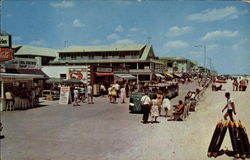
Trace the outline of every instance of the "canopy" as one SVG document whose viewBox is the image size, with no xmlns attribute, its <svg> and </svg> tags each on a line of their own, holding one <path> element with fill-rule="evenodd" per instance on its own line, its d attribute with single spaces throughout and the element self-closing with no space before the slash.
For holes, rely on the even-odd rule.
<svg viewBox="0 0 250 160">
<path fill-rule="evenodd" d="M 164 72 L 165 75 L 170 77 L 173 78 L 174 77 L 171 73 L 167 72 Z"/>
<path fill-rule="evenodd" d="M 56 78 L 51 78 L 45 81 L 45 82 L 49 84 L 57 83 L 57 84 L 65 82 L 62 80 L 64 79 Z"/>
<path fill-rule="evenodd" d="M 115 76 L 116 76 L 123 79 L 136 79 L 136 77 L 130 74 L 115 74 Z"/>
<path fill-rule="evenodd" d="M 158 73 L 155 73 L 156 76 L 162 78 L 166 78 L 164 76 Z"/>
<path fill-rule="evenodd" d="M 68 79 L 63 82 L 65 83 L 69 83 L 82 84 L 83 82 L 83 81 L 76 79 Z"/>
</svg>

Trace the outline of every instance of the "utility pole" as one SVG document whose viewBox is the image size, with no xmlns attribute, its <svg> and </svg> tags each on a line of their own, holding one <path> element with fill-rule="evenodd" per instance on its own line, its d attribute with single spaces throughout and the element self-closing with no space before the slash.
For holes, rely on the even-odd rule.
<svg viewBox="0 0 250 160">
<path fill-rule="evenodd" d="M 148 40 L 148 44 L 150 44 L 151 37 L 149 36 L 147 38 Z"/>
</svg>

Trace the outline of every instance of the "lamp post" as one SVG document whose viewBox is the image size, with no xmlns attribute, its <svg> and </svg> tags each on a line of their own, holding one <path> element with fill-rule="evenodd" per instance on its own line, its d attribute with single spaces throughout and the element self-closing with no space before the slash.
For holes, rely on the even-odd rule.
<svg viewBox="0 0 250 160">
<path fill-rule="evenodd" d="M 206 46 L 204 45 L 197 45 L 193 47 L 197 47 L 204 48 L 204 64 L 205 74 L 206 72 Z"/>
</svg>

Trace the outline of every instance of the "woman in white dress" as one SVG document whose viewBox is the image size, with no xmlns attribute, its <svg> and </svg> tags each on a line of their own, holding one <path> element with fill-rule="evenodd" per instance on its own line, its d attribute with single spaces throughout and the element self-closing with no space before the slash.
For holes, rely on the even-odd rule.
<svg viewBox="0 0 250 160">
<path fill-rule="evenodd" d="M 159 115 L 159 110 L 158 103 L 157 99 L 153 99 L 152 101 L 151 114 L 152 122 L 157 122 L 157 118 Z"/>
</svg>

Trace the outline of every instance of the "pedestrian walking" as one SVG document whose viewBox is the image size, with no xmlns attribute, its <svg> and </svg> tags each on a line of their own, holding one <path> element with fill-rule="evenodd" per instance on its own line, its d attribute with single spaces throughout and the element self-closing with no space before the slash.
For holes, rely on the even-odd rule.
<svg viewBox="0 0 250 160">
<path fill-rule="evenodd" d="M 142 119 L 144 124 L 147 123 L 148 123 L 148 119 L 150 112 L 151 106 L 150 108 L 151 104 L 151 100 L 149 96 L 148 97 L 148 92 L 145 92 L 145 94 L 141 99 L 141 105 L 143 113 L 143 115 Z"/>
<path fill-rule="evenodd" d="M 75 86 L 73 93 L 74 93 L 74 97 L 73 106 L 80 106 L 79 103 L 78 99 L 79 100 L 78 98 L 79 92 L 77 88 Z"/>
<path fill-rule="evenodd" d="M 160 115 L 163 116 L 167 117 L 168 112 L 171 108 L 171 103 L 169 98 L 167 97 L 169 96 L 165 96 L 165 98 L 164 98 L 161 106 L 161 110 Z"/>
<path fill-rule="evenodd" d="M 80 90 L 81 99 L 82 103 L 85 103 L 85 98 L 86 100 L 85 93 L 86 95 L 85 90 L 85 86 L 83 85 L 81 85 Z"/>
<path fill-rule="evenodd" d="M 88 84 L 87 90 L 88 96 L 88 104 L 94 104 L 93 99 L 93 89 L 91 84 Z"/>
<path fill-rule="evenodd" d="M 13 93 L 11 88 L 9 88 L 7 92 L 5 94 L 6 107 L 6 111 L 8 111 L 9 108 L 10 112 L 12 110 L 14 110 L 14 104 L 15 102 Z"/>
<path fill-rule="evenodd" d="M 108 94 L 109 102 L 112 103 L 112 96 L 111 92 L 112 88 L 112 85 L 110 85 L 110 87 L 108 89 Z"/>
<path fill-rule="evenodd" d="M 125 103 L 126 93 L 125 87 L 123 86 L 122 85 L 120 92 L 121 101 L 123 101 L 120 103 Z"/>
<path fill-rule="evenodd" d="M 104 85 L 102 84 L 101 83 L 100 89 L 100 93 L 102 97 L 104 97 L 106 89 Z"/>
<path fill-rule="evenodd" d="M 112 99 L 112 103 L 116 103 L 117 93 L 117 91 L 115 87 L 112 87 L 111 92 Z"/>
<path fill-rule="evenodd" d="M 222 111 L 223 113 L 226 108 L 227 110 L 228 111 L 224 114 L 224 118 L 226 121 L 228 116 L 229 116 L 231 121 L 234 121 L 233 116 L 233 112 L 236 116 L 235 105 L 233 100 L 230 96 L 230 94 L 231 93 L 227 92 L 226 91 L 225 96 L 227 99 L 227 103 L 225 107 L 224 107 Z"/>
<path fill-rule="evenodd" d="M 158 103 L 159 105 L 158 101 L 160 100 L 156 99 L 153 99 L 152 101 L 152 105 L 150 110 L 151 118 L 151 122 L 156 123 L 157 122 L 157 118 L 159 115 L 159 108 Z"/>
<path fill-rule="evenodd" d="M 160 115 L 161 110 L 161 106 L 163 101 L 163 97 L 162 92 L 163 91 L 159 90 L 157 92 L 157 104 L 159 112 Z"/>
<path fill-rule="evenodd" d="M 237 79 L 234 79 L 233 84 L 233 91 L 238 91 L 238 84 L 239 86 Z"/>
</svg>

